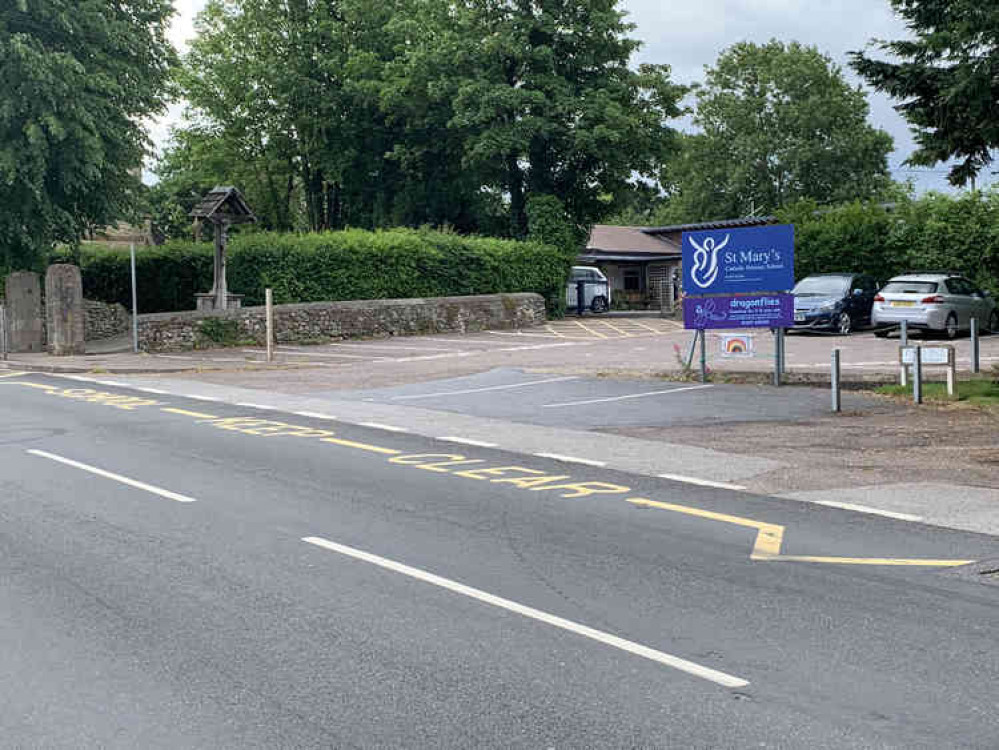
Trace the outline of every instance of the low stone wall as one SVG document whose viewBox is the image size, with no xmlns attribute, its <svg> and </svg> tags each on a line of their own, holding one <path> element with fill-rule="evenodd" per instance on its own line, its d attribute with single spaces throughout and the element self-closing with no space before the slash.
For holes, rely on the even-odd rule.
<svg viewBox="0 0 999 750">
<path fill-rule="evenodd" d="M 458 297 L 329 302 L 274 306 L 274 335 L 278 343 L 312 343 L 332 339 L 411 335 L 429 333 L 462 333 L 493 329 L 512 329 L 538 325 L 546 321 L 544 301 L 540 294 L 525 293 Z M 265 308 L 261 306 L 228 311 L 167 313 L 140 315 L 138 323 L 140 348 L 145 351 L 160 352 L 219 346 L 266 345 Z"/>
<path fill-rule="evenodd" d="M 131 321 L 130 316 L 126 309 L 120 304 L 111 304 L 90 300 L 84 300 L 85 316 L 85 337 L 87 341 L 107 339 L 124 334 L 130 329 Z"/>
</svg>

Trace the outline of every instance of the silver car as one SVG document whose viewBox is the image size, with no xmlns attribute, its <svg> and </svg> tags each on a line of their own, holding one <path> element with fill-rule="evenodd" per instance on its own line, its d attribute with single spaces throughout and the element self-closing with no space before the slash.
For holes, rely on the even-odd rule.
<svg viewBox="0 0 999 750">
<path fill-rule="evenodd" d="M 940 332 L 952 339 L 970 327 L 970 320 L 976 317 L 981 328 L 993 332 L 999 331 L 999 310 L 994 299 L 968 279 L 954 274 L 909 274 L 893 278 L 875 297 L 872 312 L 872 324 L 879 329 L 875 334 L 882 337 L 888 335 L 890 328 L 906 321 L 909 328 Z"/>
<path fill-rule="evenodd" d="M 607 277 L 598 268 L 583 266 L 573 266 L 566 290 L 566 303 L 569 310 L 577 309 L 578 295 L 578 282 L 584 282 L 584 307 L 595 313 L 604 313 L 609 310 L 611 299 L 611 293 Z"/>
</svg>

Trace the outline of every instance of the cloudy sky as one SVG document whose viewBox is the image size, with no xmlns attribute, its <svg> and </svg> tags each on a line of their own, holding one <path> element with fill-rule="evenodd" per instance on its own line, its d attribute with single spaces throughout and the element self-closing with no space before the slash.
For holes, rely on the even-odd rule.
<svg viewBox="0 0 999 750">
<path fill-rule="evenodd" d="M 701 80 L 705 65 L 712 64 L 721 50 L 738 41 L 765 42 L 772 38 L 815 45 L 843 66 L 853 81 L 847 65 L 847 52 L 864 48 L 871 38 L 893 39 L 905 35 L 904 25 L 890 12 L 888 0 L 622 0 L 636 26 L 636 35 L 645 43 L 636 61 L 671 64 L 676 81 L 687 83 Z M 871 122 L 891 133 L 895 140 L 896 152 L 889 158 L 897 179 L 913 178 L 920 189 L 947 189 L 946 170 L 940 167 L 934 170 L 909 170 L 901 165 L 913 149 L 912 138 L 904 121 L 893 109 L 891 101 L 881 95 L 871 94 Z M 173 0 L 178 13 L 174 20 L 172 36 L 174 42 L 182 51 L 193 34 L 193 18 L 206 0 Z M 164 143 L 170 125 L 179 119 L 181 108 L 176 106 L 151 129 L 157 145 Z"/>
</svg>

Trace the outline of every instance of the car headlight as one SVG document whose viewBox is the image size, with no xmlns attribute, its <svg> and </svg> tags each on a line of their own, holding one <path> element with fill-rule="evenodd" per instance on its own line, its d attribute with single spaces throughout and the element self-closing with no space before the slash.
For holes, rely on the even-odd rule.
<svg viewBox="0 0 999 750">
<path fill-rule="evenodd" d="M 838 307 L 838 303 L 830 303 L 823 306 L 819 308 L 819 312 L 832 312 Z"/>
</svg>

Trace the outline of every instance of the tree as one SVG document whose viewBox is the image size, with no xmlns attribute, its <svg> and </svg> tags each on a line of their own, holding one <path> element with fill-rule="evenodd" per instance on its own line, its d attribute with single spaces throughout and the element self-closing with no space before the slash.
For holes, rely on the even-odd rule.
<svg viewBox="0 0 999 750">
<path fill-rule="evenodd" d="M 876 60 L 860 52 L 851 53 L 853 67 L 874 87 L 903 102 L 895 108 L 908 120 L 915 132 L 918 148 L 907 161 L 911 165 L 930 166 L 953 159 L 962 160 L 949 171 L 951 184 L 965 185 L 993 161 L 992 150 L 999 147 L 999 5 L 981 0 L 890 0 L 892 7 L 904 20 L 913 38 L 891 42 L 879 42 L 876 46 L 901 62 Z"/>
<path fill-rule="evenodd" d="M 447 127 L 463 133 L 463 163 L 478 173 L 485 189 L 504 195 L 509 203 L 509 233 L 520 238 L 528 229 L 527 203 L 532 194 L 558 197 L 573 223 L 587 224 L 607 212 L 610 204 L 638 177 L 655 178 L 675 147 L 675 134 L 667 123 L 680 114 L 678 104 L 685 90 L 669 81 L 669 67 L 647 65 L 633 71 L 628 62 L 641 44 L 628 36 L 634 27 L 625 21 L 618 0 L 472 0 L 458 5 L 442 4 L 439 17 L 433 21 L 443 32 L 423 55 L 434 59 L 437 72 L 431 98 L 450 101 L 453 113 Z"/>
<path fill-rule="evenodd" d="M 36 266 L 55 241 L 75 244 L 88 227 L 106 225 L 127 214 L 134 202 L 147 141 L 140 120 L 162 109 L 174 53 L 165 35 L 172 8 L 170 0 L 8 0 L 0 6 L 0 264 L 16 269 Z"/>
<path fill-rule="evenodd" d="M 681 152 L 669 175 L 672 182 L 671 211 L 686 220 L 704 220 L 773 212 L 796 200 L 811 199 L 822 205 L 873 197 L 890 185 L 887 158 L 893 147 L 891 136 L 867 123 L 868 107 L 864 92 L 847 84 L 840 69 L 816 48 L 773 41 L 763 45 L 739 43 L 724 51 L 697 92 L 697 107 L 694 122 L 702 132 L 684 137 Z"/>
</svg>

